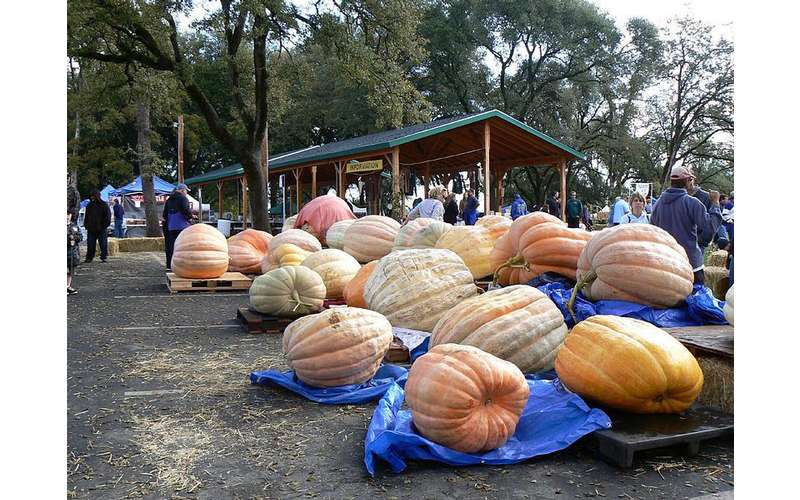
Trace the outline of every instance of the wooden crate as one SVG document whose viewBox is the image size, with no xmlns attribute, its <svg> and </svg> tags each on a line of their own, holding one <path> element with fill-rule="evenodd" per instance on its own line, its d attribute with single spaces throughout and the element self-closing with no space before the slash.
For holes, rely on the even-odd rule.
<svg viewBox="0 0 800 500">
<path fill-rule="evenodd" d="M 227 272 L 218 278 L 210 279 L 200 279 L 182 278 L 173 273 L 166 273 L 166 285 L 171 293 L 202 291 L 208 291 L 212 292 L 221 291 L 244 291 L 249 290 L 252 280 L 243 274 L 236 272 Z"/>
<path fill-rule="evenodd" d="M 284 329 L 294 320 L 289 318 L 280 318 L 264 314 L 246 307 L 240 307 L 237 311 L 237 320 L 244 328 L 248 333 L 255 334 L 267 333 L 272 334 L 282 334 Z"/>
</svg>

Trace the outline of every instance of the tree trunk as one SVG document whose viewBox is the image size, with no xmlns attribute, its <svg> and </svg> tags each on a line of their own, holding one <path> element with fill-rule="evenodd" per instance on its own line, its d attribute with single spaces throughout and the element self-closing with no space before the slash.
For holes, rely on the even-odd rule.
<svg viewBox="0 0 800 500">
<path fill-rule="evenodd" d="M 271 233 L 271 226 L 268 213 L 266 181 L 264 177 L 264 173 L 261 168 L 260 147 L 257 147 L 252 150 L 245 153 L 241 159 L 247 181 L 250 213 L 253 228 Z"/>
<path fill-rule="evenodd" d="M 73 208 L 76 215 L 80 209 L 80 195 L 77 189 L 78 181 L 78 169 L 75 160 L 78 154 L 78 144 L 80 137 L 80 131 L 81 125 L 80 116 L 80 112 L 78 111 L 75 116 L 75 130 L 72 155 L 73 157 L 73 161 L 72 165 L 69 169 L 70 179 L 70 184 L 67 188 L 73 188 L 77 194 L 75 204 L 73 207 L 67 207 L 69 208 Z"/>
<path fill-rule="evenodd" d="M 146 221 L 146 237 L 157 237 L 162 235 L 161 225 L 156 207 L 156 200 L 151 168 L 152 156 L 150 142 L 150 110 L 149 103 L 141 97 L 137 99 L 137 117 L 136 121 L 139 171 L 141 178 L 144 201 Z"/>
</svg>

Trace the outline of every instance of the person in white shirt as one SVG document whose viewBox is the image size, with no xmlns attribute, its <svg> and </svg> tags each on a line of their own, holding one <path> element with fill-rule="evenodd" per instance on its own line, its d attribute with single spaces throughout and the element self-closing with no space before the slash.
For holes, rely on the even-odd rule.
<svg viewBox="0 0 800 500">
<path fill-rule="evenodd" d="M 644 197 L 640 193 L 636 192 L 631 197 L 631 211 L 623 216 L 620 221 L 620 224 L 631 223 L 639 223 L 650 224 L 650 218 L 648 214 L 644 209 L 645 203 Z"/>
<path fill-rule="evenodd" d="M 442 221 L 444 214 L 444 207 L 443 202 L 447 195 L 447 189 L 441 186 L 437 186 L 429 190 L 428 198 L 424 200 L 410 211 L 404 224 L 419 217 L 425 218 L 429 218 Z"/>
</svg>

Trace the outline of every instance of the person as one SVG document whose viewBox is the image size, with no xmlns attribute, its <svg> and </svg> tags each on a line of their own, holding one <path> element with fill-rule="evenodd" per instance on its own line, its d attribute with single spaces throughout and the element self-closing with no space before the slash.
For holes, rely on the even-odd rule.
<svg viewBox="0 0 800 500">
<path fill-rule="evenodd" d="M 713 190 L 709 194 L 711 208 L 707 211 L 700 200 L 689 195 L 687 188 L 692 184 L 690 180 L 694 177 L 691 170 L 685 166 L 675 166 L 671 172 L 670 183 L 671 187 L 664 191 L 654 209 L 651 219 L 651 223 L 665 230 L 674 237 L 685 250 L 694 273 L 694 284 L 704 284 L 704 256 L 698 241 L 700 231 L 706 234 L 715 234 L 722 223 L 722 218 L 719 206 L 719 193 Z"/>
<path fill-rule="evenodd" d="M 406 223 L 417 218 L 429 218 L 441 221 L 443 218 L 445 210 L 443 202 L 448 194 L 446 188 L 438 186 L 429 190 L 428 197 L 410 211 L 406 219 Z"/>
<path fill-rule="evenodd" d="M 80 209 L 80 194 L 72 182 L 72 176 L 68 171 L 67 178 L 67 209 L 72 215 L 72 219 L 73 223 L 77 223 Z"/>
<path fill-rule="evenodd" d="M 464 205 L 463 214 L 463 218 L 465 225 L 475 225 L 478 217 L 477 211 L 479 203 L 477 199 L 474 194 L 474 190 L 469 188 L 465 197 L 466 199 Z"/>
<path fill-rule="evenodd" d="M 583 215 L 583 205 L 581 201 L 577 199 L 577 195 L 576 191 L 571 191 L 570 198 L 566 203 L 566 214 L 568 226 L 570 228 L 579 228 L 581 216 Z"/>
<path fill-rule="evenodd" d="M 510 211 L 512 220 L 515 220 L 520 217 L 528 213 L 527 209 L 527 205 L 525 201 L 519 193 L 515 193 L 514 198 L 512 202 Z"/>
<path fill-rule="evenodd" d="M 189 201 L 186 195 L 188 190 L 187 184 L 179 183 L 169 197 L 165 204 L 162 216 L 162 226 L 164 229 L 165 242 L 166 264 L 167 270 L 171 270 L 171 262 L 175 241 L 182 230 L 191 225 L 191 218 L 192 218 Z"/>
<path fill-rule="evenodd" d="M 645 206 L 645 201 L 643 196 L 636 191 L 631 197 L 630 207 L 631 205 L 631 211 L 623 216 L 619 224 L 634 223 L 650 224 L 650 217 L 644 208 Z"/>
<path fill-rule="evenodd" d="M 67 295 L 74 295 L 78 291 L 71 286 L 75 270 L 80 262 L 79 243 L 82 239 L 82 235 L 80 230 L 77 226 L 73 219 L 73 213 L 68 206 L 66 218 L 67 228 Z"/>
<path fill-rule="evenodd" d="M 709 210 L 711 206 L 711 202 L 710 197 L 708 192 L 704 190 L 699 186 L 694 183 L 694 177 L 688 181 L 687 188 L 687 192 L 692 196 L 696 198 L 701 201 L 706 208 L 706 210 Z"/>
<path fill-rule="evenodd" d="M 111 212 L 107 203 L 101 199 L 100 191 L 95 189 L 90 196 L 90 201 L 85 210 L 84 226 L 87 232 L 87 248 L 85 262 L 88 263 L 92 261 L 95 255 L 98 241 L 100 246 L 100 254 L 101 262 L 107 262 L 107 229 L 111 222 Z"/>
<path fill-rule="evenodd" d="M 117 238 L 123 238 L 123 228 L 124 210 L 118 198 L 114 202 L 113 208 L 114 222 L 114 236 Z"/>
<path fill-rule="evenodd" d="M 608 226 L 612 227 L 620 224 L 622 217 L 626 214 L 630 212 L 630 207 L 626 199 L 621 196 L 617 196 L 611 210 Z"/>
<path fill-rule="evenodd" d="M 560 210 L 559 193 L 555 192 L 546 200 L 547 210 L 548 208 L 548 213 L 557 217 L 560 217 Z"/>
<path fill-rule="evenodd" d="M 732 210 L 734 207 L 734 191 L 731 191 L 729 196 L 724 206 L 721 203 L 721 207 L 724 209 Z"/>
<path fill-rule="evenodd" d="M 458 219 L 459 209 L 458 205 L 455 200 L 455 193 L 449 193 L 446 199 L 444 206 L 444 212 L 443 221 L 455 225 Z"/>
<path fill-rule="evenodd" d="M 583 211 L 581 219 L 587 231 L 593 231 L 593 225 L 592 223 L 589 209 L 587 205 L 583 205 Z"/>
<path fill-rule="evenodd" d="M 653 210 L 653 208 L 655 204 L 655 199 L 650 195 L 649 194 L 646 198 L 644 210 L 649 214 L 651 214 Z"/>
<path fill-rule="evenodd" d="M 727 248 L 726 249 L 728 253 L 726 264 L 729 271 L 729 280 L 728 285 L 729 287 L 733 286 L 734 282 L 734 209 L 732 206 L 728 211 L 728 217 L 727 221 L 729 229 L 727 230 L 729 239 Z M 733 196 L 733 191 L 731 194 L 731 199 Z"/>
<path fill-rule="evenodd" d="M 417 197 L 419 198 L 414 199 L 412 203 L 412 209 L 417 207 L 415 206 L 419 205 L 423 200 L 424 199 Z"/>
</svg>

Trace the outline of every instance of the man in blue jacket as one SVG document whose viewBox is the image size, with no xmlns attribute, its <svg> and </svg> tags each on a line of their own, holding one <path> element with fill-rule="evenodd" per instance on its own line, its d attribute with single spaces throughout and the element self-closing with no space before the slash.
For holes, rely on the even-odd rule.
<svg viewBox="0 0 800 500">
<path fill-rule="evenodd" d="M 698 233 L 715 234 L 722 223 L 722 219 L 719 203 L 719 194 L 716 190 L 709 193 L 710 205 L 708 212 L 702 202 L 688 193 L 687 188 L 692 186 L 694 177 L 690 169 L 684 166 L 675 166 L 671 172 L 671 187 L 663 192 L 654 208 L 651 219 L 651 223 L 665 230 L 672 235 L 685 250 L 694 273 L 694 284 L 704 284 L 704 255 L 698 243 Z"/>
<path fill-rule="evenodd" d="M 191 225 L 191 220 L 192 216 L 189 201 L 187 195 L 188 188 L 185 184 L 181 183 L 175 189 L 165 204 L 162 216 L 162 226 L 164 230 L 166 261 L 166 268 L 171 271 L 171 262 L 175 241 L 182 230 Z"/>
<path fill-rule="evenodd" d="M 528 213 L 527 208 L 526 202 L 521 198 L 520 194 L 516 193 L 514 199 L 511 204 L 511 217 L 513 221 L 520 217 Z"/>
</svg>

